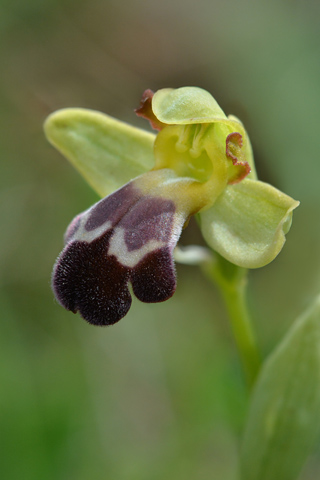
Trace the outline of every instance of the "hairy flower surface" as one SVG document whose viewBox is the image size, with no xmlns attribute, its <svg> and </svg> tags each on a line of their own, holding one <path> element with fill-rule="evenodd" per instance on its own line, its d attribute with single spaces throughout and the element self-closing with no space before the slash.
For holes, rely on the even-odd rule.
<svg viewBox="0 0 320 480">
<path fill-rule="evenodd" d="M 227 117 L 209 93 L 197 87 L 185 87 L 177 89 L 163 89 L 153 94 L 149 89 L 144 93 L 137 114 L 148 119 L 159 133 L 155 135 L 133 127 L 100 113 L 82 109 L 64 109 L 53 114 L 46 120 L 45 129 L 48 139 L 69 159 L 92 186 L 104 198 L 72 221 L 65 235 L 65 246 L 54 267 L 52 285 L 57 300 L 67 309 L 81 314 L 86 321 L 98 325 L 110 325 L 121 319 L 131 307 L 131 297 L 128 286 L 130 281 L 135 296 L 143 302 L 160 302 L 172 297 L 176 287 L 176 279 L 173 252 L 183 228 L 188 222 L 191 215 L 198 214 L 201 230 L 208 245 L 234 264 L 248 268 L 260 267 L 272 261 L 280 251 L 285 241 L 285 236 L 291 225 L 292 211 L 300 204 L 268 184 L 256 180 L 251 146 L 247 133 L 239 120 L 231 116 Z"/>
</svg>

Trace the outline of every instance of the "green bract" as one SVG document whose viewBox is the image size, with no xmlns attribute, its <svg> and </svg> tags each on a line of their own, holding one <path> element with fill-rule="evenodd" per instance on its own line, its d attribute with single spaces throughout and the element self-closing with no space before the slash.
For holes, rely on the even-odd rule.
<svg viewBox="0 0 320 480">
<path fill-rule="evenodd" d="M 139 175 L 139 185 L 142 190 L 145 177 L 147 193 L 151 181 L 154 193 L 154 176 L 142 177 L 149 170 L 169 172 L 168 179 L 160 184 L 158 190 L 177 204 L 177 213 L 181 212 L 186 217 L 199 212 L 201 230 L 208 245 L 234 264 L 248 268 L 260 267 L 272 261 L 280 251 L 291 224 L 292 212 L 299 203 L 271 186 L 256 180 L 251 146 L 247 133 L 239 120 L 232 116 L 227 117 L 209 93 L 197 87 L 185 87 L 177 89 L 163 89 L 153 94 L 147 90 L 138 113 L 147 118 L 161 131 L 156 135 L 130 126 L 103 114 L 83 109 L 65 109 L 50 115 L 45 124 L 46 135 L 51 143 L 66 156 L 98 193 L 102 196 L 109 194 Z M 175 185 L 173 189 L 173 173 Z"/>
</svg>

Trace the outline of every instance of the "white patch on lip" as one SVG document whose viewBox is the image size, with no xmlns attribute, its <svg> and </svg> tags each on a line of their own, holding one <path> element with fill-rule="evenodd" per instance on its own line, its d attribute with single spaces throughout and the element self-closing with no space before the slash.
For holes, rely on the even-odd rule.
<svg viewBox="0 0 320 480">
<path fill-rule="evenodd" d="M 91 214 L 92 207 L 80 215 L 81 217 L 79 226 L 73 235 L 69 238 L 67 244 L 71 241 L 81 241 L 90 243 L 112 228 L 112 222 L 108 220 L 98 227 L 93 230 L 89 231 L 84 228 Z"/>
<path fill-rule="evenodd" d="M 166 242 L 153 239 L 150 240 L 139 248 L 131 251 L 128 251 L 124 236 L 126 230 L 121 227 L 115 227 L 114 232 L 110 241 L 110 245 L 108 251 L 108 255 L 114 255 L 121 264 L 127 267 L 132 268 L 136 266 L 146 255 L 154 251 L 167 245 Z"/>
</svg>

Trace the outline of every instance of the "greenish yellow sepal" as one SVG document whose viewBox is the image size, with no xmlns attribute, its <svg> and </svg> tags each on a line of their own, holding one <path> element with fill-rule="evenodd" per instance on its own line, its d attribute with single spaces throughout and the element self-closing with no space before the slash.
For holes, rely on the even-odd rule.
<svg viewBox="0 0 320 480">
<path fill-rule="evenodd" d="M 63 109 L 52 114 L 47 118 L 44 127 L 47 138 L 75 167 L 101 197 L 106 196 L 134 178 L 150 170 L 154 165 L 153 146 L 155 135 L 134 127 L 101 113 L 84 109 Z"/>
<path fill-rule="evenodd" d="M 168 124 L 211 123 L 221 119 L 226 119 L 226 116 L 213 97 L 206 91 L 197 87 L 183 87 L 176 89 L 162 89 L 156 92 L 152 99 L 152 109 L 156 117 L 163 123 Z"/>
<path fill-rule="evenodd" d="M 281 250 L 285 241 L 285 235 L 289 230 L 291 225 L 292 213 L 299 203 L 268 184 L 256 180 L 244 179 L 239 184 L 227 186 L 211 208 L 200 213 L 201 229 L 206 242 L 221 255 L 232 263 L 245 268 L 255 268 L 264 266 L 273 260 Z"/>
<path fill-rule="evenodd" d="M 320 296 L 306 313 L 294 323 L 290 330 L 280 345 L 264 364 L 257 381 L 252 398 L 244 436 L 241 460 L 242 472 L 241 480 L 296 480 L 303 465 L 315 444 L 320 432 Z"/>
</svg>

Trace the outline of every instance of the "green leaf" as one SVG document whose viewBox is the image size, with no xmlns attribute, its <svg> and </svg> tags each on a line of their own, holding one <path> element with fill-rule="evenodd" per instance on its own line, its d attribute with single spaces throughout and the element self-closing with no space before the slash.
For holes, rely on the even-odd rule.
<svg viewBox="0 0 320 480">
<path fill-rule="evenodd" d="M 210 93 L 198 87 L 183 87 L 176 89 L 170 89 L 170 88 L 158 90 L 154 95 L 152 101 L 152 109 L 155 115 L 162 123 L 169 124 L 182 124 L 209 123 L 226 119 L 226 117 L 224 113 Z"/>
<path fill-rule="evenodd" d="M 229 185 L 216 201 L 210 209 L 200 213 L 201 229 L 204 237 L 208 245 L 229 261 L 244 268 L 255 268 L 264 266 L 273 260 L 281 250 L 285 241 L 285 235 L 290 229 L 292 218 L 292 211 L 300 204 L 270 185 L 256 180 L 245 179 L 234 185 Z"/>
<path fill-rule="evenodd" d="M 266 361 L 259 375 L 253 394 L 243 440 L 241 461 L 242 471 L 242 480 L 295 480 L 315 444 L 320 432 L 320 295 L 316 301 L 304 315 L 296 321 L 282 342 Z"/>
<path fill-rule="evenodd" d="M 52 114 L 47 118 L 44 127 L 47 138 L 73 165 L 82 175 L 99 195 L 103 197 L 109 194 L 134 178 L 150 170 L 154 166 L 153 147 L 155 135 L 121 122 L 101 113 L 84 109 L 63 109 Z"/>
</svg>

